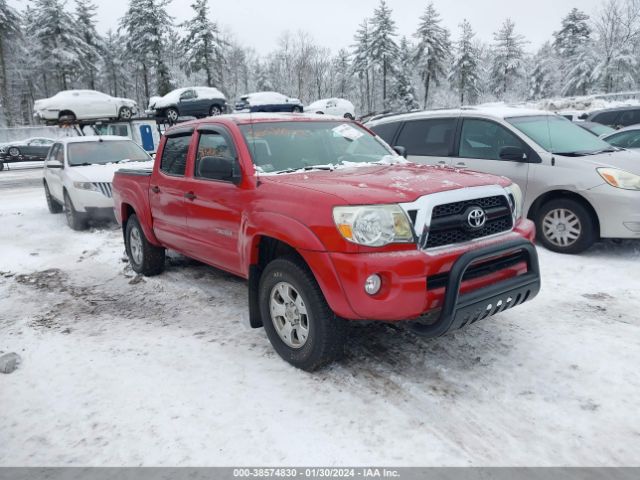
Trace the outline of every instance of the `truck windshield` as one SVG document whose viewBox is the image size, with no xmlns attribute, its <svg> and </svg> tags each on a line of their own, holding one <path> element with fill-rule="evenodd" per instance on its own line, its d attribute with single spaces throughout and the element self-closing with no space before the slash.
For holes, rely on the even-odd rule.
<svg viewBox="0 0 640 480">
<path fill-rule="evenodd" d="M 617 150 L 607 143 L 563 117 L 550 115 L 541 115 L 539 116 L 529 116 L 506 118 L 507 121 L 547 151 L 557 155 L 574 156 L 583 156 Z"/>
<path fill-rule="evenodd" d="M 376 163 L 396 154 L 389 147 L 367 131 L 355 124 L 336 121 L 298 121 L 294 122 L 267 122 L 240 126 L 255 164 L 262 173 L 297 171 L 301 169 L 322 168 L 330 169 L 336 166 L 351 163 Z"/>
<path fill-rule="evenodd" d="M 126 161 L 148 161 L 152 159 L 145 151 L 134 142 L 126 140 L 115 140 L 113 141 L 92 141 L 72 143 L 68 144 L 68 162 L 70 166 L 115 163 Z"/>
</svg>

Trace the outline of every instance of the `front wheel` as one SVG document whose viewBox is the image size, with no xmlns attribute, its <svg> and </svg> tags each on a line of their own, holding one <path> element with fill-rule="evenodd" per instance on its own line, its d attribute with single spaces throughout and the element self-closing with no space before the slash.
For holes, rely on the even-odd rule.
<svg viewBox="0 0 640 480">
<path fill-rule="evenodd" d="M 164 270 L 165 262 L 165 249 L 151 244 L 146 238 L 137 216 L 134 213 L 127 221 L 125 232 L 125 246 L 127 255 L 132 268 L 135 272 L 148 276 L 152 276 L 160 274 Z"/>
<path fill-rule="evenodd" d="M 350 120 L 354 120 L 354 116 L 350 113 L 345 113 L 344 116 L 344 118 Z"/>
<path fill-rule="evenodd" d="M 63 212 L 63 206 L 54 199 L 51 194 L 47 183 L 45 181 L 44 185 L 45 195 L 48 208 L 49 212 L 53 214 L 57 214 Z"/>
<path fill-rule="evenodd" d="M 212 116 L 217 116 L 222 114 L 222 110 L 220 106 L 218 105 L 212 105 L 210 109 L 209 115 Z"/>
<path fill-rule="evenodd" d="M 17 157 L 20 155 L 20 151 L 18 147 L 10 147 L 7 152 L 10 157 Z"/>
<path fill-rule="evenodd" d="M 551 250 L 558 253 L 575 254 L 585 251 L 596 241 L 597 235 L 594 221 L 590 212 L 579 202 L 569 199 L 556 199 L 545 203 L 540 209 L 536 218 L 537 236 L 542 245 Z"/>
<path fill-rule="evenodd" d="M 87 226 L 85 215 L 81 213 L 76 211 L 70 198 L 66 191 L 64 194 L 64 210 L 66 219 L 68 224 L 71 229 L 78 231 L 85 230 Z"/>
<path fill-rule="evenodd" d="M 179 115 L 178 111 L 174 108 L 170 108 L 166 110 L 166 116 L 167 120 L 171 123 L 174 123 L 178 121 Z"/>
<path fill-rule="evenodd" d="M 295 257 L 281 257 L 269 263 L 261 276 L 259 288 L 259 302 L 261 315 L 267 335 L 277 353 L 285 360 L 295 367 L 308 371 L 312 371 L 332 362 L 342 354 L 347 333 L 346 321 L 336 317 L 329 307 L 312 273 L 302 261 Z"/>
<path fill-rule="evenodd" d="M 133 112 L 131 108 L 127 107 L 122 107 L 119 112 L 119 116 L 118 118 L 122 120 L 128 120 L 132 118 L 133 114 Z"/>
</svg>

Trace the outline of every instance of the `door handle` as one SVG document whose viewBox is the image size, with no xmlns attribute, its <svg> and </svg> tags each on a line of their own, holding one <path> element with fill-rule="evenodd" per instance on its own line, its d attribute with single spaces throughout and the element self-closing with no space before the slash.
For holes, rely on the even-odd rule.
<svg viewBox="0 0 640 480">
<path fill-rule="evenodd" d="M 447 165 L 448 162 L 442 160 L 437 162 L 439 166 L 440 165 Z"/>
<path fill-rule="evenodd" d="M 467 168 L 467 167 L 466 163 L 462 162 L 459 162 L 455 164 L 455 167 L 460 168 Z"/>
<path fill-rule="evenodd" d="M 184 198 L 191 200 L 194 200 L 198 197 L 192 192 L 188 192 L 184 194 Z"/>
<path fill-rule="evenodd" d="M 151 189 L 152 192 L 158 194 L 156 193 L 160 193 L 160 188 L 157 186 L 152 186 Z"/>
</svg>

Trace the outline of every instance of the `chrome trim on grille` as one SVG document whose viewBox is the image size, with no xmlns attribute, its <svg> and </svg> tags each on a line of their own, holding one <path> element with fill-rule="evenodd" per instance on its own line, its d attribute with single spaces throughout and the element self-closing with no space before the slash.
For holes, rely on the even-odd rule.
<svg viewBox="0 0 640 480">
<path fill-rule="evenodd" d="M 418 238 L 418 248 L 426 250 L 426 248 L 432 217 L 433 210 L 437 206 L 457 202 L 479 199 L 487 197 L 504 196 L 508 205 L 512 205 L 509 199 L 508 192 L 502 187 L 498 185 L 489 185 L 487 186 L 473 187 L 457 189 L 426 195 L 417 199 L 416 201 L 407 203 L 401 203 L 400 205 L 409 216 L 409 211 L 416 211 L 416 218 L 414 224 L 414 229 L 415 233 Z M 430 251 L 445 247 L 452 245 L 461 245 L 482 240 L 511 232 L 516 223 L 513 223 L 511 229 L 498 233 L 478 238 L 465 242 L 439 246 L 427 249 Z"/>
<path fill-rule="evenodd" d="M 105 196 L 109 198 L 112 198 L 112 183 L 104 182 L 94 182 L 93 185 Z"/>
</svg>

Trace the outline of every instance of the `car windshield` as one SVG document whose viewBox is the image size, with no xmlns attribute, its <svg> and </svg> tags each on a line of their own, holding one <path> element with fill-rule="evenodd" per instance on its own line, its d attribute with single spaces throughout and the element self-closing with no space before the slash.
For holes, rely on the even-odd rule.
<svg viewBox="0 0 640 480">
<path fill-rule="evenodd" d="M 115 140 L 113 141 L 93 141 L 70 143 L 68 147 L 68 162 L 70 166 L 115 163 L 126 161 L 148 161 L 152 159 L 145 151 L 134 142 L 126 140 Z"/>
<path fill-rule="evenodd" d="M 541 115 L 539 116 L 529 116 L 506 118 L 507 121 L 547 151 L 557 155 L 578 156 L 589 155 L 616 150 L 612 146 L 563 117 L 550 115 Z"/>
<path fill-rule="evenodd" d="M 615 129 L 612 128 L 605 125 L 596 124 L 594 123 L 588 127 L 588 129 L 598 136 L 603 136 L 601 135 L 609 134 L 615 132 Z"/>
<path fill-rule="evenodd" d="M 240 126 L 252 156 L 254 164 L 264 173 L 288 172 L 304 169 L 322 168 L 331 170 L 336 166 L 351 163 L 373 163 L 387 160 L 389 156 L 395 156 L 394 152 L 370 133 L 355 124 L 340 122 L 316 121 L 298 121 L 249 124 Z"/>
</svg>

